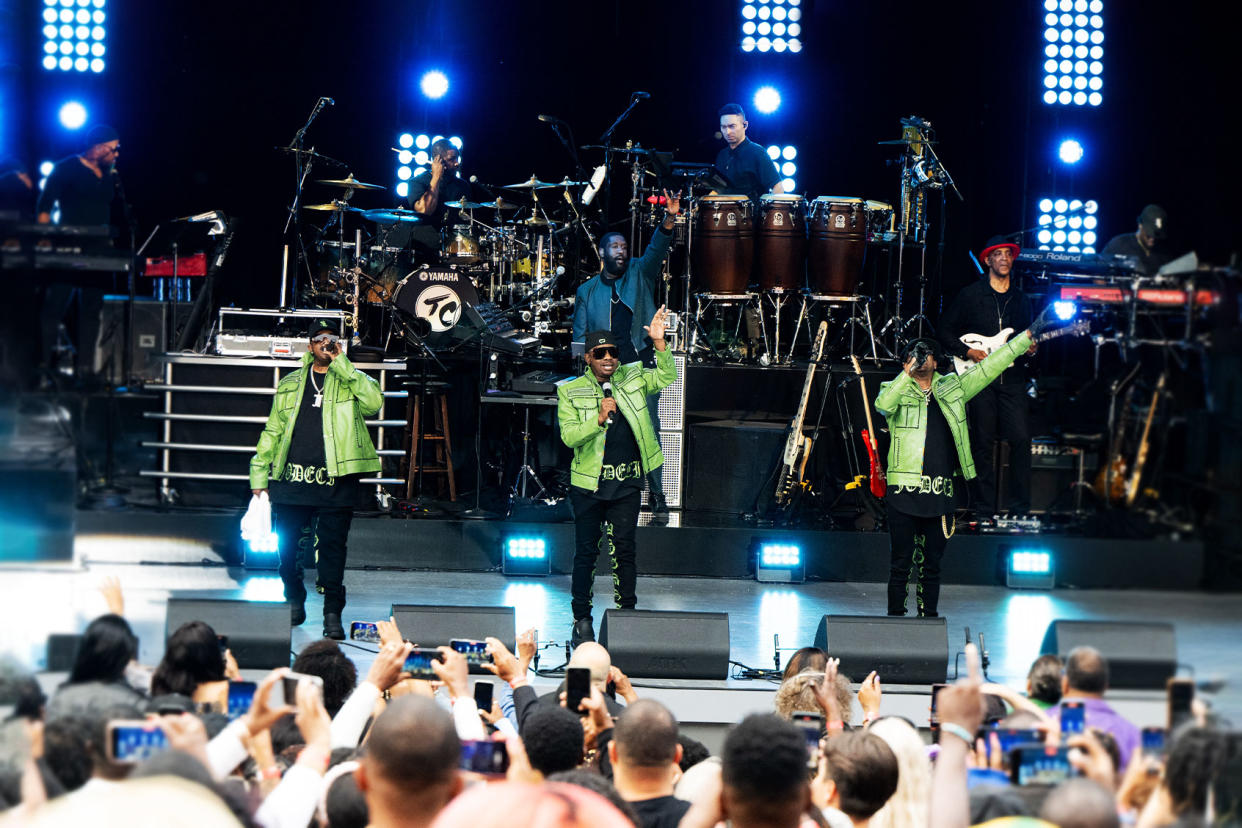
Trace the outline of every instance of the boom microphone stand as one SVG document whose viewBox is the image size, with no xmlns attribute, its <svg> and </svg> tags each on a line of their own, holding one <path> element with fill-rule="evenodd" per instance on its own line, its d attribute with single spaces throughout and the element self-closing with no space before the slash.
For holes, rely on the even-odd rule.
<svg viewBox="0 0 1242 828">
<path fill-rule="evenodd" d="M 295 261 L 293 287 L 290 296 L 294 307 L 298 302 L 298 283 L 301 266 L 306 266 L 308 279 L 310 278 L 308 258 L 305 251 L 302 238 L 301 209 L 304 184 L 310 173 L 314 162 L 314 147 L 308 154 L 304 147 L 304 139 L 306 132 L 326 105 L 334 105 L 334 99 L 320 96 L 314 106 L 306 122 L 296 133 L 289 145 L 281 148 L 294 154 L 296 179 L 294 200 L 288 211 L 284 234 L 288 235 L 291 223 L 294 229 L 295 239 Z M 308 156 L 304 164 L 304 156 Z"/>
<path fill-rule="evenodd" d="M 613 135 L 618 126 L 625 120 L 640 101 L 650 97 L 647 92 L 634 92 L 628 106 L 606 131 L 602 135 L 600 140 L 604 147 L 605 156 L 604 165 L 606 170 L 611 171 L 612 151 L 612 145 Z M 604 186 L 603 217 L 603 224 L 606 228 L 611 226 L 609 212 L 609 199 L 611 194 L 610 177 L 605 180 Z"/>
</svg>

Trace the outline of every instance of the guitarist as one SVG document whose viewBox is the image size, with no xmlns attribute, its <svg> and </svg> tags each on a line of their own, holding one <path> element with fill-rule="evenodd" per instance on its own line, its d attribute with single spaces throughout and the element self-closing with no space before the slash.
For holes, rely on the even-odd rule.
<svg viewBox="0 0 1242 828">
<path fill-rule="evenodd" d="M 975 397 L 969 410 L 973 432 L 974 462 L 978 472 L 978 492 L 976 514 L 986 518 L 997 512 L 997 485 L 994 449 L 997 438 L 1007 440 L 1010 448 L 1010 495 L 1007 499 L 1009 511 L 1024 513 L 1030 508 L 1031 446 L 1027 389 L 1029 374 L 1025 365 L 1015 364 Z M 981 252 L 979 258 L 987 267 L 986 277 L 965 287 L 940 319 L 939 341 L 948 354 L 977 363 L 988 357 L 984 351 L 970 348 L 959 338 L 968 333 L 991 337 L 1008 327 L 1016 334 L 1027 329 L 1033 317 L 1031 300 L 1010 282 L 1013 263 L 1020 250 L 1019 246 L 994 235 Z M 1032 343 L 1026 353 L 1033 354 L 1036 346 Z"/>
<path fill-rule="evenodd" d="M 882 384 L 874 406 L 888 421 L 891 438 L 888 459 L 888 519 L 891 557 L 887 612 L 891 616 L 906 615 L 907 580 L 915 580 L 917 615 L 924 617 L 937 617 L 941 559 L 952 530 L 951 519 L 959 492 L 959 484 L 976 476 L 966 424 L 966 403 L 986 389 L 1019 356 L 1030 347 L 1031 337 L 1052 320 L 1051 308 L 1023 331 L 963 375 L 936 373 L 936 369 L 947 361 L 936 340 L 923 338 L 910 341 L 902 351 L 903 371 L 893 380 Z"/>
</svg>

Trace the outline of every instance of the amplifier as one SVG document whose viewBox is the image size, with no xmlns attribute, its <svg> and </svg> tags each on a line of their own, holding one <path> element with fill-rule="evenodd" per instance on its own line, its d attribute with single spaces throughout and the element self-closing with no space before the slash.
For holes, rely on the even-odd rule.
<svg viewBox="0 0 1242 828">
<path fill-rule="evenodd" d="M 345 314 L 344 310 L 312 309 L 278 310 L 268 309 L 243 309 L 222 307 L 219 312 L 215 352 L 220 355 L 300 358 L 308 343 L 307 329 L 311 320 L 319 318 L 336 319 L 344 329 Z M 341 342 L 342 353 L 348 353 L 348 340 L 343 338 Z"/>
</svg>

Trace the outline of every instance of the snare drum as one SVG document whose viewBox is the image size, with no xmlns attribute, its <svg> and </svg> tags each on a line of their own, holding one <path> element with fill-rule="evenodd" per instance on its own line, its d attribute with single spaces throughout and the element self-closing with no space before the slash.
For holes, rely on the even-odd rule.
<svg viewBox="0 0 1242 828">
<path fill-rule="evenodd" d="M 746 195 L 714 195 L 701 198 L 698 205 L 695 232 L 695 245 L 696 291 L 714 294 L 734 295 L 745 293 L 750 281 L 754 250 L 754 237 L 751 202 Z"/>
<path fill-rule="evenodd" d="M 758 279 L 761 291 L 796 291 L 804 285 L 804 273 L 806 236 L 805 198 L 796 194 L 766 194 L 760 197 L 760 215 L 757 245 Z"/>
<path fill-rule="evenodd" d="M 893 210 L 893 206 L 888 203 L 872 200 L 865 200 L 864 205 L 867 221 L 867 230 L 868 240 L 873 241 L 883 240 L 888 234 L 893 232 L 891 225 Z"/>
<path fill-rule="evenodd" d="M 471 225 L 459 224 L 445 230 L 442 248 L 442 258 L 445 264 L 473 264 L 481 260 L 479 240 L 474 236 Z"/>
<path fill-rule="evenodd" d="M 854 295 L 861 273 L 866 244 L 867 222 L 863 199 L 852 197 L 822 196 L 815 199 L 810 210 L 810 236 L 808 258 L 808 278 L 811 294 L 818 295 L 848 296 Z"/>
</svg>

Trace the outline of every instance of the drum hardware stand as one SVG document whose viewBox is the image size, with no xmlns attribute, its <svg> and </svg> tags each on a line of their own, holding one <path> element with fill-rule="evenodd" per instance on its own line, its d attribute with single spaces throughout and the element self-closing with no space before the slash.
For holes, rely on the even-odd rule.
<svg viewBox="0 0 1242 828">
<path fill-rule="evenodd" d="M 760 301 L 760 322 L 765 349 L 770 356 L 770 364 L 792 363 L 793 341 L 788 352 L 782 359 L 780 352 L 781 332 L 781 312 L 793 294 L 783 290 L 772 290 L 763 292 Z M 768 343 L 767 327 L 762 312 L 762 303 L 765 298 L 773 309 L 773 315 L 775 320 L 774 347 Z M 796 342 L 796 330 L 795 332 L 794 342 Z"/>
<path fill-rule="evenodd" d="M 645 93 L 633 93 L 627 107 L 599 138 L 605 152 L 604 165 L 607 175 L 603 184 L 604 196 L 602 208 L 603 216 L 603 226 L 610 227 L 609 204 L 611 193 L 611 165 L 613 150 L 612 141 L 615 131 L 637 105 L 639 101 L 650 96 Z M 632 146 L 632 142 L 627 142 L 627 148 Z"/>
<path fill-rule="evenodd" d="M 304 148 L 304 138 L 307 131 L 326 105 L 334 105 L 334 101 L 327 97 L 319 97 L 306 122 L 297 132 L 288 146 L 279 148 L 293 153 L 295 161 L 296 182 L 294 200 L 289 208 L 283 234 L 288 237 L 291 223 L 294 229 L 295 249 L 294 277 L 291 294 L 295 301 L 298 294 L 297 285 L 301 266 L 306 268 L 308 281 L 311 279 L 310 266 L 302 237 L 301 209 L 304 184 L 312 169 L 315 157 L 315 147 L 310 148 L 310 158 L 303 165 L 303 157 L 307 152 Z M 282 308 L 286 297 L 282 295 Z"/>
<path fill-rule="evenodd" d="M 524 405 L 524 419 L 522 435 L 522 464 L 517 473 L 511 492 L 511 497 L 516 498 L 527 499 L 527 480 L 533 481 L 539 488 L 533 499 L 538 499 L 548 491 L 546 487 L 541 481 L 534 469 L 530 464 L 529 452 L 530 434 L 530 405 Z"/>
<path fill-rule="evenodd" d="M 734 343 L 740 342 L 740 333 L 746 307 L 756 299 L 755 294 L 739 294 L 733 295 L 700 293 L 696 295 L 695 327 L 709 347 L 714 357 L 720 361 L 724 362 L 724 356 L 714 345 L 702 325 L 701 318 L 713 304 L 719 304 L 723 308 L 737 306 L 739 311 L 733 335 Z M 719 313 L 714 315 L 717 321 L 721 323 L 720 328 L 723 332 L 723 314 Z M 740 350 L 737 356 L 741 357 Z"/>
</svg>

